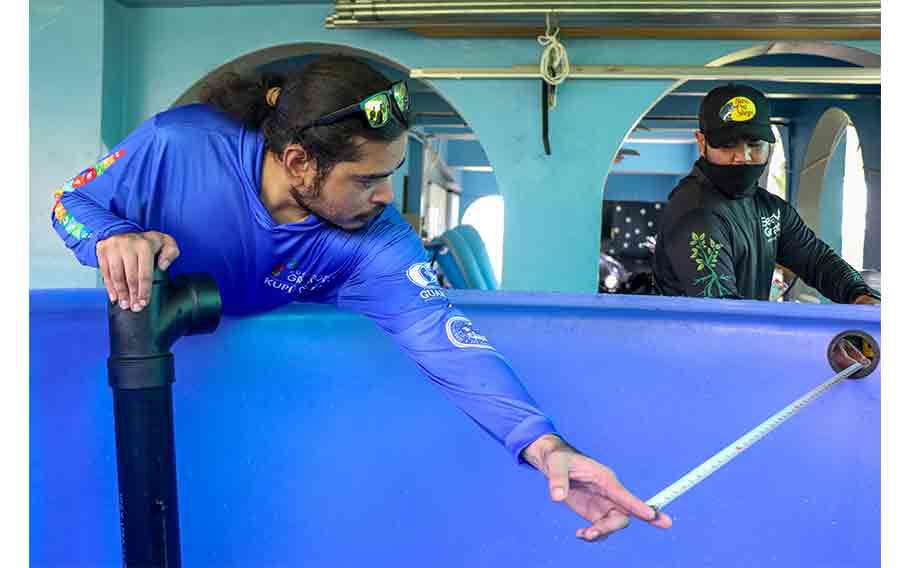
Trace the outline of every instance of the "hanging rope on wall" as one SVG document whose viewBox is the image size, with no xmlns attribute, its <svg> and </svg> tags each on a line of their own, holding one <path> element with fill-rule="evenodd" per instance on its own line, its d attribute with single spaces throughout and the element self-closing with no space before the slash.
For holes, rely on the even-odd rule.
<svg viewBox="0 0 910 568">
<path fill-rule="evenodd" d="M 545 34 L 537 38 L 540 45 L 544 47 L 540 62 L 540 74 L 542 79 L 541 88 L 541 98 L 543 138 L 545 153 L 550 156 L 549 134 L 548 129 L 549 109 L 555 108 L 557 104 L 557 86 L 563 82 L 569 75 L 570 65 L 567 51 L 564 45 L 558 40 L 559 26 L 552 31 L 550 13 L 548 13 L 546 22 L 547 28 Z"/>
<path fill-rule="evenodd" d="M 559 30 L 558 26 L 551 32 L 550 13 L 547 13 L 547 29 L 544 36 L 538 36 L 538 43 L 544 47 L 540 62 L 540 72 L 543 80 L 552 87 L 552 95 L 549 99 L 549 108 L 556 108 L 556 87 L 568 77 L 570 69 L 568 54 L 566 48 L 558 39 Z"/>
</svg>

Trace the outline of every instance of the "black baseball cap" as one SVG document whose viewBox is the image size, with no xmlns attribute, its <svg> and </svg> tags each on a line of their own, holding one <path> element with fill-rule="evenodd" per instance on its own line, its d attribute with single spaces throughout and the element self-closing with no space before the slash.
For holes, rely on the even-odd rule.
<svg viewBox="0 0 910 568">
<path fill-rule="evenodd" d="M 775 138 L 770 125 L 770 110 L 767 100 L 760 91 L 747 85 L 731 83 L 712 89 L 702 100 L 699 110 L 699 128 L 705 135 L 710 146 L 718 147 L 741 138 L 753 138 L 775 143 Z"/>
</svg>

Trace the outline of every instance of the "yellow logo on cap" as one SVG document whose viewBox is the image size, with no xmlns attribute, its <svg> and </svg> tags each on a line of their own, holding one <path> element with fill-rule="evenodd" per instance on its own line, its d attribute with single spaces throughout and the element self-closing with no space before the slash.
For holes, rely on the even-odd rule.
<svg viewBox="0 0 910 568">
<path fill-rule="evenodd" d="M 754 103 L 749 98 L 742 96 L 737 96 L 726 102 L 720 110 L 719 115 L 723 122 L 727 122 L 731 121 L 738 122 L 744 122 L 753 118 L 756 113 L 756 108 Z"/>
</svg>

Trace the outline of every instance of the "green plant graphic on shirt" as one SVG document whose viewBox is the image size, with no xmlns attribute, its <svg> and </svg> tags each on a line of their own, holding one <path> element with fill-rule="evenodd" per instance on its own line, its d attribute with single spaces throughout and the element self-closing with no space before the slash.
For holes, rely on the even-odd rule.
<svg viewBox="0 0 910 568">
<path fill-rule="evenodd" d="M 728 275 L 719 275 L 716 271 L 717 260 L 722 244 L 716 242 L 711 238 L 707 238 L 705 233 L 698 234 L 693 232 L 690 243 L 692 252 L 690 258 L 695 261 L 698 272 L 708 271 L 707 275 L 694 279 L 694 286 L 704 286 L 703 297 L 721 296 L 732 291 L 725 286 L 724 282 L 733 279 Z"/>
</svg>

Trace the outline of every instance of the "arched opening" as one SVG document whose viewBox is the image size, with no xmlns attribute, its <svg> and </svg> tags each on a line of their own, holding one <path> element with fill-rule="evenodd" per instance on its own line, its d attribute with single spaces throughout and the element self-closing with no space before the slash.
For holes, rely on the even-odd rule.
<svg viewBox="0 0 910 568">
<path fill-rule="evenodd" d="M 868 188 L 864 173 L 865 167 L 857 130 L 852 123 L 847 126 L 845 136 L 845 165 L 843 183 L 842 220 L 841 224 L 842 246 L 841 254 L 845 260 L 858 270 L 864 270 L 864 250 L 866 231 L 866 222 L 868 199 Z"/>
<path fill-rule="evenodd" d="M 766 188 L 770 193 L 776 195 L 782 199 L 787 200 L 788 185 L 787 181 L 788 161 L 782 144 L 775 144 L 772 149 L 768 167 L 761 182 L 762 186 Z M 772 125 L 772 130 L 777 140 L 783 140 L 782 129 L 776 125 Z"/>
<path fill-rule="evenodd" d="M 804 158 L 798 174 L 799 194 L 796 206 L 805 223 L 836 250 L 840 250 L 840 228 L 835 221 L 840 219 L 840 198 L 844 167 L 844 145 L 847 128 L 850 124 L 849 115 L 841 109 L 834 107 L 824 112 L 811 130 L 811 135 L 805 149 Z M 823 219 L 823 205 L 827 209 L 828 219 Z"/>
<path fill-rule="evenodd" d="M 857 270 L 865 273 L 865 248 L 867 233 L 869 190 L 865 173 L 865 161 L 857 129 L 850 115 L 840 108 L 834 107 L 824 111 L 815 126 L 805 152 L 804 164 L 799 174 L 799 194 L 797 207 L 804 221 L 847 262 Z M 829 303 L 819 292 L 802 282 L 795 282 L 789 296 L 799 301 L 818 303 Z"/>
<path fill-rule="evenodd" d="M 642 114 L 629 130 L 622 145 L 613 159 L 605 180 L 601 240 L 601 270 L 603 274 L 604 254 L 621 267 L 619 280 L 650 271 L 649 260 L 657 230 L 655 219 L 648 219 L 639 227 L 632 216 L 632 231 L 626 230 L 627 216 L 616 216 L 617 209 L 653 211 L 658 218 L 657 207 L 668 200 L 672 190 L 690 171 L 698 155 L 694 133 L 698 127 L 698 107 L 704 95 L 723 81 L 677 81 Z M 794 205 L 812 228 L 818 227 L 818 206 L 814 211 L 802 205 L 814 190 L 806 187 L 800 173 L 807 158 L 808 135 L 825 109 L 837 105 L 849 108 L 852 115 L 861 116 L 864 122 L 853 131 L 864 148 L 878 145 L 880 105 L 880 85 L 855 85 L 800 83 L 777 81 L 742 81 L 761 90 L 770 101 L 772 125 L 777 140 L 761 183 L 763 187 Z M 876 54 L 850 47 L 823 43 L 774 42 L 736 52 L 710 62 L 708 66 L 770 66 L 797 67 L 878 66 L 881 58 Z M 863 223 L 851 218 L 846 232 L 840 226 L 841 215 L 837 216 L 837 230 L 825 235 L 837 240 L 837 251 L 843 239 L 848 238 L 853 248 L 878 250 L 880 238 L 879 212 L 850 205 L 851 215 L 864 215 Z M 858 169 L 852 166 L 864 156 L 851 156 L 850 180 L 878 171 L 878 162 Z M 636 293 L 635 287 L 619 285 L 607 290 L 601 278 L 601 291 Z M 851 190 L 849 199 L 866 200 L 866 196 Z M 856 231 L 863 232 L 863 240 L 856 237 Z M 848 194 L 842 191 L 837 197 L 848 198 Z M 621 241 L 629 234 L 633 241 Z M 868 202 L 877 204 L 870 194 Z"/>
<path fill-rule="evenodd" d="M 475 227 L 486 245 L 496 280 L 501 283 L 502 279 L 502 264 L 504 221 L 504 203 L 501 195 L 487 195 L 476 200 L 466 209 L 463 219 L 463 223 Z"/>
<path fill-rule="evenodd" d="M 414 228 L 431 251 L 442 235 L 462 224 L 465 212 L 475 201 L 500 194 L 496 178 L 485 151 L 474 132 L 461 115 L 437 88 L 424 80 L 410 78 L 409 68 L 376 53 L 343 45 L 316 43 L 300 43 L 276 46 L 250 53 L 220 66 L 198 80 L 175 101 L 174 106 L 196 101 L 205 83 L 227 71 L 244 75 L 262 72 L 285 72 L 301 66 L 314 58 L 328 54 L 343 54 L 364 60 L 394 81 L 403 80 L 407 82 L 412 102 L 414 122 L 409 132 L 409 142 L 405 165 L 392 177 L 395 194 L 395 205 Z M 484 223 L 498 223 L 499 229 L 486 230 L 480 234 L 490 255 L 501 258 L 503 217 L 500 208 L 498 218 L 485 214 Z"/>
</svg>

